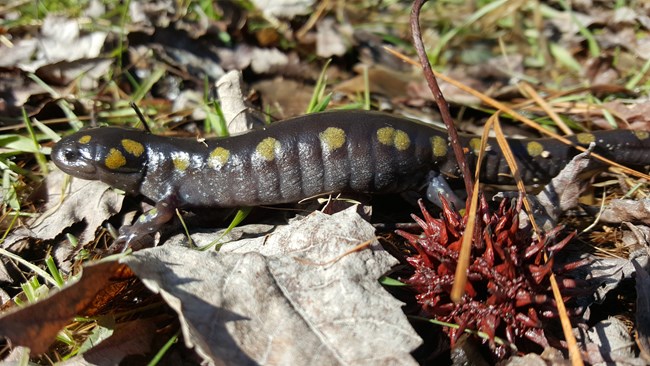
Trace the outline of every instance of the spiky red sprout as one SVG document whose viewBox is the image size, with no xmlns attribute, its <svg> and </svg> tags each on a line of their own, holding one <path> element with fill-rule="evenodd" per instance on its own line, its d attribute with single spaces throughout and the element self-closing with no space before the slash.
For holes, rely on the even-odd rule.
<svg viewBox="0 0 650 366">
<path fill-rule="evenodd" d="M 542 328 L 541 316 L 554 316 L 555 305 L 550 288 L 549 279 L 556 254 L 574 237 L 575 231 L 554 245 L 549 245 L 559 232 L 560 228 L 553 229 L 542 238 L 534 239 L 529 230 L 520 230 L 518 217 L 520 205 L 507 205 L 505 199 L 493 214 L 484 202 L 478 210 L 477 215 L 480 219 L 482 242 L 473 243 L 465 293 L 460 304 L 455 304 L 450 298 L 461 242 L 467 219 L 453 210 L 443 201 L 442 219 L 434 219 L 420 201 L 420 206 L 423 218 L 411 215 L 423 230 L 421 236 L 398 230 L 400 235 L 409 241 L 417 253 L 407 258 L 408 263 L 415 269 L 414 274 L 405 281 L 417 292 L 416 298 L 424 314 L 445 322 L 459 324 L 459 329 L 445 328 L 454 343 L 466 328 L 481 331 L 488 334 L 491 348 L 498 357 L 504 357 L 509 350 L 504 346 L 495 344 L 494 337 L 498 336 L 514 344 L 526 338 L 544 347 L 548 342 Z M 577 286 L 575 281 L 567 279 L 560 281 L 561 287 L 569 289 Z M 564 266 L 560 271 L 573 269 L 585 263 L 581 261 Z M 548 253 L 548 261 L 544 262 L 544 252 Z"/>
</svg>

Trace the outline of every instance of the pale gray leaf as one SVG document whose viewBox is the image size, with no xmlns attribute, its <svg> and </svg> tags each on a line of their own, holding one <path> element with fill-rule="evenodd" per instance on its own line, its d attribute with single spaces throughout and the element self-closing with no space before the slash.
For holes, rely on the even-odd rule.
<svg viewBox="0 0 650 366">
<path fill-rule="evenodd" d="M 311 364 L 334 365 L 355 364 L 360 365 L 415 364 L 409 353 L 422 342 L 414 332 L 401 310 L 402 303 L 383 290 L 376 280 L 395 264 L 396 260 L 383 250 L 375 239 L 373 227 L 358 216 L 353 208 L 330 216 L 316 212 L 268 235 L 226 244 L 221 253 L 196 251 L 168 244 L 157 248 L 139 251 L 125 261 L 152 291 L 161 293 L 164 299 L 180 314 L 186 344 L 194 347 L 207 361 L 228 364 Z"/>
<path fill-rule="evenodd" d="M 599 219 L 600 222 L 619 224 L 623 222 L 631 222 L 642 223 L 646 225 L 650 225 L 650 199 L 637 200 L 623 199 L 614 199 L 607 202 L 607 205 L 600 214 Z"/>
<path fill-rule="evenodd" d="M 105 58 L 88 58 L 72 61 L 62 61 L 40 67 L 36 72 L 39 77 L 43 80 L 61 85 L 67 85 L 76 80 L 80 88 L 84 90 L 90 90 L 98 87 L 98 80 L 107 75 L 109 69 L 113 63 L 113 59 Z"/>
<path fill-rule="evenodd" d="M 287 65 L 289 62 L 289 57 L 283 52 L 275 48 L 253 48 L 253 56 L 251 60 L 251 68 L 255 73 L 260 74 L 268 73 L 280 67 Z"/>
<path fill-rule="evenodd" d="M 335 56 L 340 56 L 344 55 L 348 48 L 349 44 L 349 38 L 344 35 L 342 31 L 343 25 L 339 25 L 334 18 L 327 17 L 321 20 L 317 25 L 316 44 L 316 52 L 319 57 L 328 58 Z M 348 35 L 352 34 L 352 29 L 348 29 Z"/>
<path fill-rule="evenodd" d="M 625 231 L 623 237 L 624 244 L 631 249 L 628 258 L 608 257 L 596 256 L 590 255 L 592 262 L 576 270 L 576 271 L 585 273 L 586 277 L 600 284 L 595 294 L 595 300 L 599 302 L 603 301 L 607 293 L 614 288 L 624 279 L 631 278 L 635 271 L 632 261 L 636 262 L 643 266 L 647 265 L 649 260 L 648 241 L 643 236 L 649 232 L 648 227 L 639 227 L 628 224 L 629 231 Z"/>
<path fill-rule="evenodd" d="M 20 63 L 30 59 L 36 50 L 38 45 L 38 40 L 34 39 L 23 39 L 15 42 L 11 47 L 6 46 L 0 46 L 0 67 L 12 67 Z"/>
<path fill-rule="evenodd" d="M 236 70 L 232 70 L 221 77 L 216 83 L 217 90 L 223 113 L 229 133 L 233 134 L 242 133 L 254 128 L 263 126 L 263 116 L 259 115 L 253 114 L 254 109 L 249 106 L 245 103 L 246 99 L 241 71 Z"/>
<path fill-rule="evenodd" d="M 34 52 L 33 58 L 26 58 L 20 62 L 15 63 L 24 71 L 32 72 L 44 65 L 61 61 L 73 61 L 86 58 L 95 58 L 99 55 L 107 36 L 107 32 L 93 32 L 86 34 L 80 33 L 80 26 L 78 20 L 70 19 L 58 16 L 48 15 L 44 20 L 41 29 L 41 34 L 37 43 Z"/>
<path fill-rule="evenodd" d="M 590 150 L 576 155 L 560 172 L 557 176 L 552 179 L 550 183 L 545 186 L 541 192 L 534 196 L 528 194 L 528 198 L 532 205 L 535 219 L 538 225 L 546 231 L 550 230 L 557 226 L 558 217 L 567 210 L 577 206 L 579 197 L 582 189 L 582 181 L 579 176 L 588 167 L 590 160 Z M 523 209 L 519 215 L 520 221 L 520 227 L 525 227 L 529 225 L 529 217 Z M 507 197 L 513 195 L 506 192 L 496 195 L 496 197 Z"/>
<path fill-rule="evenodd" d="M 514 356 L 506 361 L 505 366 L 547 366 L 548 364 L 543 357 L 534 353 L 530 353 L 523 356 Z"/>
<path fill-rule="evenodd" d="M 298 15 L 305 15 L 310 13 L 314 10 L 315 0 L 251 0 L 255 7 L 263 12 L 266 17 L 280 17 L 282 18 L 291 19 Z"/>
<path fill-rule="evenodd" d="M 613 317 L 611 317 L 596 324 L 586 332 L 586 341 L 583 346 L 585 350 L 584 353 L 585 361 L 594 365 L 608 365 L 613 363 L 624 365 L 645 365 L 646 363 L 635 355 L 633 350 L 634 342 L 631 337 L 625 324 L 621 321 Z"/>
</svg>

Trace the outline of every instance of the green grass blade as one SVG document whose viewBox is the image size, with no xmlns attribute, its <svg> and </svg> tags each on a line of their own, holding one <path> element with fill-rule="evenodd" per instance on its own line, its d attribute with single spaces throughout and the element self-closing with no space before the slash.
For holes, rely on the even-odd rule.
<svg viewBox="0 0 650 366">
<path fill-rule="evenodd" d="M 428 53 L 430 61 L 433 65 L 438 64 L 439 58 L 445 45 L 459 33 L 460 31 L 474 23 L 487 14 L 495 10 L 499 7 L 505 4 L 508 0 L 500 0 L 488 4 L 479 9 L 469 17 L 459 26 L 452 29 L 448 32 L 441 36 L 437 43 L 431 52 Z"/>
<path fill-rule="evenodd" d="M 0 248 L 0 255 L 4 255 L 4 256 L 13 260 L 23 265 L 35 273 L 40 276 L 47 282 L 54 286 L 58 286 L 57 282 L 50 274 L 39 267 L 26 260 L 21 257 L 2 248 Z"/>
<path fill-rule="evenodd" d="M 22 108 L 22 112 L 23 120 L 27 129 L 31 139 L 34 145 L 34 154 L 41 171 L 45 175 L 48 173 L 49 169 L 48 170 L 47 160 L 44 154 L 40 150 L 41 148 L 36 136 L 29 117 L 28 117 L 26 112 L 24 108 Z"/>
<path fill-rule="evenodd" d="M 158 82 L 165 72 L 164 68 L 159 67 L 154 69 L 152 73 L 145 79 L 135 91 L 131 98 L 131 101 L 137 104 L 142 100 L 151 89 L 156 82 Z"/>
<path fill-rule="evenodd" d="M 79 119 L 73 111 L 73 109 L 68 102 L 64 99 L 62 99 L 61 95 L 36 75 L 32 73 L 28 73 L 28 77 L 45 89 L 52 98 L 57 99 L 57 104 L 61 109 L 69 120 L 68 122 L 75 131 L 83 127 L 83 123 Z"/>
<path fill-rule="evenodd" d="M 324 110 L 323 105 L 323 97 L 325 89 L 327 84 L 325 79 L 327 78 L 326 73 L 328 67 L 331 62 L 331 59 L 326 62 L 323 68 L 316 83 L 312 97 L 310 101 L 306 113 L 313 113 L 316 111 L 320 111 Z"/>
</svg>

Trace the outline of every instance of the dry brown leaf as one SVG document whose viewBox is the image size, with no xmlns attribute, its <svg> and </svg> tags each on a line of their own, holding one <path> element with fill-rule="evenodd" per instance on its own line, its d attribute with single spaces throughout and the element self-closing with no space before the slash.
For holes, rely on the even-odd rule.
<svg viewBox="0 0 650 366">
<path fill-rule="evenodd" d="M 605 108 L 619 118 L 623 118 L 623 123 L 631 129 L 646 131 L 650 131 L 650 101 L 645 99 L 643 100 L 639 100 L 634 103 L 624 103 L 617 100 L 604 103 Z M 598 115 L 593 121 L 595 124 L 605 128 L 611 128 L 608 121 Z"/>
<path fill-rule="evenodd" d="M 252 89 L 256 90 L 260 95 L 264 103 L 262 110 L 270 111 L 273 116 L 279 119 L 285 119 L 304 114 L 307 109 L 313 93 L 313 86 L 308 85 L 303 82 L 278 77 L 271 80 L 263 80 L 253 84 Z"/>
<path fill-rule="evenodd" d="M 22 346 L 29 347 L 33 354 L 43 354 L 54 340 L 57 334 L 74 316 L 79 314 L 93 301 L 95 297 L 104 287 L 110 283 L 112 277 L 121 272 L 125 266 L 115 262 L 102 262 L 84 268 L 83 276 L 76 282 L 71 284 L 43 300 L 2 316 L 0 320 L 0 336 L 6 337 L 10 342 L 12 346 Z"/>
<path fill-rule="evenodd" d="M 419 78 L 409 73 L 391 69 L 381 65 L 368 66 L 367 72 L 368 78 L 368 86 L 369 92 L 386 96 L 392 98 L 404 97 L 407 89 L 410 83 L 416 83 Z M 360 74 L 336 85 L 335 90 L 341 92 L 355 95 L 364 92 L 366 87 L 363 75 L 363 70 L 361 66 L 356 66 L 355 71 Z"/>
</svg>

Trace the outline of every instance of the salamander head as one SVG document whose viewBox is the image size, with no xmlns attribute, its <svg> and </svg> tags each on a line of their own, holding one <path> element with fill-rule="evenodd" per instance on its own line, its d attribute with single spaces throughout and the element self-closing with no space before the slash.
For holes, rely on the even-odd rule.
<svg viewBox="0 0 650 366">
<path fill-rule="evenodd" d="M 62 139 L 53 147 L 51 156 L 54 163 L 64 172 L 75 177 L 90 180 L 100 180 L 112 186 L 126 191 L 130 193 L 138 193 L 140 183 L 146 172 L 146 155 L 145 142 L 148 135 L 144 131 L 106 127 L 83 130 Z"/>
</svg>

